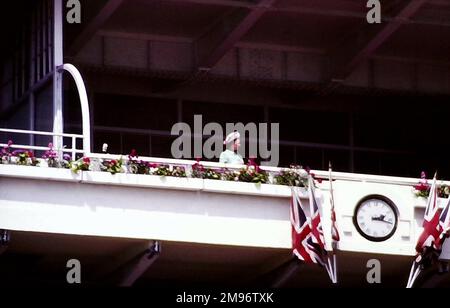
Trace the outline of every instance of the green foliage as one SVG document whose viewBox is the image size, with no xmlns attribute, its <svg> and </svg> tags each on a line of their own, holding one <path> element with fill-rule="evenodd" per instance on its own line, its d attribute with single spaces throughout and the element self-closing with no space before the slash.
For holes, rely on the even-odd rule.
<svg viewBox="0 0 450 308">
<path fill-rule="evenodd" d="M 88 171 L 90 166 L 90 158 L 86 157 L 83 157 L 75 161 L 67 161 L 67 167 L 71 169 L 73 171 L 71 172 L 77 173 L 80 171 Z"/>
<path fill-rule="evenodd" d="M 184 177 L 188 176 L 186 174 L 185 168 L 180 166 L 174 166 L 171 175 L 175 177 Z"/>
<path fill-rule="evenodd" d="M 170 170 L 170 166 L 168 165 L 160 165 L 156 167 L 156 169 L 151 172 L 152 175 L 165 176 L 170 176 L 172 175 L 172 171 Z"/>
<path fill-rule="evenodd" d="M 291 186 L 302 187 L 307 187 L 308 185 L 308 173 L 303 169 L 299 166 L 291 166 L 291 169 L 286 169 L 282 170 L 279 174 L 274 177 L 274 180 L 275 184 Z"/>
<path fill-rule="evenodd" d="M 245 168 L 241 169 L 238 176 L 238 180 L 242 182 L 260 183 L 260 184 L 264 183 L 268 183 L 269 178 L 267 172 L 261 170 L 256 166 L 248 166 Z"/>
<path fill-rule="evenodd" d="M 103 170 L 111 173 L 112 174 L 121 173 L 122 171 L 123 160 L 121 158 L 118 160 L 107 160 L 103 162 Z"/>
</svg>

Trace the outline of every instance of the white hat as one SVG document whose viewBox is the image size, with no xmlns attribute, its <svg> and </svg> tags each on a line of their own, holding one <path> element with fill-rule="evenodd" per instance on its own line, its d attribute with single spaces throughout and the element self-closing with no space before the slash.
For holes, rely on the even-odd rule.
<svg viewBox="0 0 450 308">
<path fill-rule="evenodd" d="M 237 131 L 235 131 L 227 135 L 226 140 L 225 138 L 224 144 L 226 145 L 230 143 L 235 141 L 235 140 L 240 138 L 240 133 Z"/>
</svg>

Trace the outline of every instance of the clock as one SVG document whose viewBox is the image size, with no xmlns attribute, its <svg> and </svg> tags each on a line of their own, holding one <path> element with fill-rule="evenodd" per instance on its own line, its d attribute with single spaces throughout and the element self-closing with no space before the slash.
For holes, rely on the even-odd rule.
<svg viewBox="0 0 450 308">
<path fill-rule="evenodd" d="M 356 207 L 353 219 L 353 221 L 358 232 L 365 238 L 371 241 L 378 242 L 384 241 L 390 238 L 395 232 L 397 227 L 398 219 L 396 208 L 393 202 L 384 196 L 376 195 L 371 195 L 360 200 Z"/>
</svg>

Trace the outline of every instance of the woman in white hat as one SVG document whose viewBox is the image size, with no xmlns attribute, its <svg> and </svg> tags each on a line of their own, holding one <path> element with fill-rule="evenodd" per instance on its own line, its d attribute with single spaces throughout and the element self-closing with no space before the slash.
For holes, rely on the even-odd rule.
<svg viewBox="0 0 450 308">
<path fill-rule="evenodd" d="M 220 163 L 237 164 L 244 164 L 243 158 L 242 157 L 238 152 L 238 150 L 240 146 L 240 136 L 239 132 L 235 131 L 229 134 L 228 134 L 224 142 L 224 145 L 228 148 L 220 154 Z"/>
</svg>

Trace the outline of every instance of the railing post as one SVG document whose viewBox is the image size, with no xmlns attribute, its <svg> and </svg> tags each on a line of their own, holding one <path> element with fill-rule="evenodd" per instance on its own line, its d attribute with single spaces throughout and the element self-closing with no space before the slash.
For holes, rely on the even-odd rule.
<svg viewBox="0 0 450 308">
<path fill-rule="evenodd" d="M 63 13 L 62 0 L 53 0 L 54 5 L 53 8 L 54 33 L 53 42 L 53 61 L 54 65 L 53 68 L 53 132 L 59 134 L 63 133 L 63 113 L 62 90 L 62 73 L 58 69 L 59 66 L 63 64 Z M 62 159 L 63 140 L 62 136 L 53 136 L 53 146 L 57 149 L 59 158 Z"/>
<path fill-rule="evenodd" d="M 74 136 L 72 136 L 72 161 L 75 161 L 76 157 L 76 152 L 75 154 L 76 146 L 76 137 Z"/>
<path fill-rule="evenodd" d="M 82 77 L 79 71 L 74 65 L 70 64 L 64 64 L 57 69 L 61 70 L 65 70 L 69 72 L 74 79 L 76 85 L 78 90 L 81 107 L 82 117 L 82 124 L 83 146 L 84 156 L 91 154 L 90 125 L 90 115 L 88 99 L 86 90 L 84 82 Z"/>
</svg>

